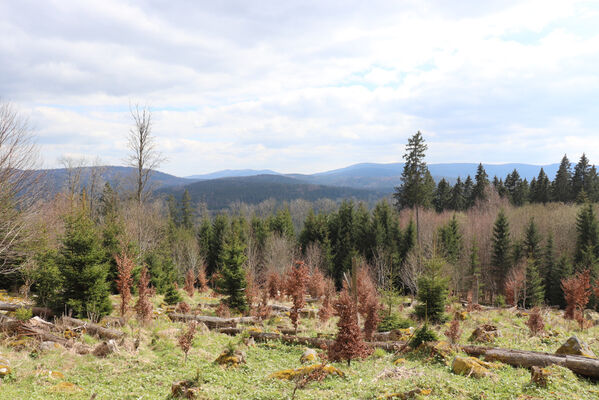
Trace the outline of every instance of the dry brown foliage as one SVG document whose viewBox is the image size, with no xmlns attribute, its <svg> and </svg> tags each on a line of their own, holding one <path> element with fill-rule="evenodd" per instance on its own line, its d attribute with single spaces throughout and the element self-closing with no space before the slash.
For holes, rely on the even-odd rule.
<svg viewBox="0 0 599 400">
<path fill-rule="evenodd" d="M 271 299 L 279 299 L 279 294 L 281 290 L 282 282 L 282 278 L 276 271 L 272 270 L 268 274 L 266 280 L 266 288 Z"/>
<path fill-rule="evenodd" d="M 336 291 L 334 283 L 330 278 L 325 278 L 325 287 L 324 298 L 321 306 L 318 313 L 319 318 L 321 322 L 325 322 L 333 315 L 334 311 L 332 303 L 334 298 L 336 294 Z"/>
<path fill-rule="evenodd" d="M 364 326 L 364 331 L 366 340 L 371 340 L 373 333 L 376 329 L 380 320 L 379 313 L 381 305 L 376 287 L 370 273 L 368 266 L 363 266 L 358 269 L 356 283 L 357 281 L 358 312 L 365 319 Z"/>
<path fill-rule="evenodd" d="M 262 320 L 267 319 L 271 314 L 272 310 L 270 306 L 268 304 L 269 297 L 268 292 L 266 289 L 262 289 L 264 290 L 261 290 L 261 298 L 260 303 L 256 310 L 255 309 L 254 315 Z"/>
<path fill-rule="evenodd" d="M 451 322 L 449 327 L 444 333 L 444 334 L 449 340 L 451 344 L 454 344 L 458 342 L 461 336 L 462 332 L 460 325 L 460 321 L 456 318 L 454 318 Z"/>
<path fill-rule="evenodd" d="M 530 331 L 531 335 L 535 336 L 541 333 L 545 329 L 545 325 L 539 309 L 538 307 L 535 307 L 529 315 L 529 319 L 526 323 Z"/>
<path fill-rule="evenodd" d="M 229 307 L 223 302 L 220 302 L 218 307 L 216 308 L 215 312 L 218 317 L 225 318 L 229 318 L 231 315 L 231 311 Z"/>
<path fill-rule="evenodd" d="M 201 292 L 205 291 L 208 287 L 208 282 L 206 276 L 205 267 L 202 263 L 199 268 L 198 270 L 197 277 L 197 283 L 199 287 L 199 291 Z"/>
<path fill-rule="evenodd" d="M 324 295 L 325 289 L 325 276 L 319 268 L 313 268 L 308 284 L 308 292 L 312 298 L 320 298 Z"/>
<path fill-rule="evenodd" d="M 309 272 L 307 266 L 301 261 L 296 261 L 293 267 L 288 270 L 285 286 L 285 293 L 292 298 L 293 302 L 290 312 L 290 318 L 297 332 L 299 317 L 299 311 L 306 305 L 305 300 L 306 286 L 309 280 Z"/>
<path fill-rule="evenodd" d="M 185 302 L 181 302 L 177 304 L 176 308 L 175 308 L 177 312 L 184 314 L 188 314 L 191 312 L 191 308 L 190 305 Z"/>
<path fill-rule="evenodd" d="M 149 274 L 147 268 L 144 266 L 141 271 L 139 282 L 138 291 L 138 300 L 135 306 L 135 308 L 138 317 L 142 323 L 148 323 L 152 318 L 153 309 L 152 304 L 150 300 L 150 288 L 148 287 L 150 280 Z"/>
<path fill-rule="evenodd" d="M 192 322 L 188 324 L 188 330 L 183 333 L 179 336 L 178 341 L 179 346 L 182 350 L 184 352 L 185 356 L 184 362 L 186 362 L 188 353 L 191 348 L 192 343 L 196 332 L 196 326 L 197 326 L 196 322 Z"/>
<path fill-rule="evenodd" d="M 254 309 L 254 304 L 258 303 L 260 296 L 260 288 L 256 281 L 254 272 L 250 269 L 246 269 L 246 285 L 245 292 L 248 305 L 251 313 Z"/>
<path fill-rule="evenodd" d="M 189 269 L 186 274 L 185 278 L 184 289 L 190 297 L 193 297 L 195 289 L 194 284 L 196 280 L 196 277 L 194 272 L 193 269 Z"/>
<path fill-rule="evenodd" d="M 131 275 L 134 265 L 133 259 L 124 251 L 121 255 L 115 254 L 114 256 L 117 266 L 117 271 L 118 273 L 116 281 L 117 289 L 121 298 L 120 310 L 121 316 L 125 315 L 129 308 L 129 304 L 131 300 L 131 287 L 133 280 Z"/>
<path fill-rule="evenodd" d="M 329 359 L 334 361 L 347 360 L 349 366 L 352 359 L 367 357 L 372 350 L 368 348 L 363 339 L 362 334 L 358 325 L 357 312 L 357 307 L 348 290 L 344 289 L 334 304 L 335 310 L 339 316 L 339 320 L 337 324 L 338 328 L 336 339 L 330 347 L 328 353 Z"/>
<path fill-rule="evenodd" d="M 564 318 L 576 320 L 579 324 L 581 329 L 585 328 L 583 311 L 588 303 L 591 292 L 590 287 L 590 272 L 588 269 L 568 278 L 562 279 L 561 285 L 567 305 L 565 311 Z"/>
</svg>

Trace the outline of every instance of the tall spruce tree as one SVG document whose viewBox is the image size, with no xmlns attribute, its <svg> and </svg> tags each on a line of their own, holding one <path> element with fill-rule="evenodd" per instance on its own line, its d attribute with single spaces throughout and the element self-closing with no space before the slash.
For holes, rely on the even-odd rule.
<svg viewBox="0 0 599 400">
<path fill-rule="evenodd" d="M 451 264 L 456 265 L 460 259 L 463 246 L 462 237 L 455 213 L 447 224 L 439 228 L 438 233 L 438 237 L 440 246 L 444 259 Z"/>
<path fill-rule="evenodd" d="M 180 218 L 181 226 L 186 229 L 191 230 L 194 224 L 194 220 L 193 211 L 191 203 L 191 197 L 189 191 L 185 188 L 182 198 L 181 203 Z"/>
<path fill-rule="evenodd" d="M 489 184 L 488 176 L 482 164 L 483 163 L 479 163 L 475 177 L 475 184 L 472 191 L 472 198 L 471 203 L 474 204 L 479 201 L 485 201 L 487 194 L 486 192 Z"/>
<path fill-rule="evenodd" d="M 227 237 L 219 264 L 220 268 L 219 270 L 220 278 L 217 285 L 218 292 L 226 296 L 225 303 L 231 308 L 243 312 L 247 311 L 248 307 L 245 293 L 246 285 L 246 275 L 244 267 L 245 258 L 245 247 L 239 236 L 239 232 L 233 231 Z"/>
<path fill-rule="evenodd" d="M 462 182 L 460 177 L 458 177 L 454 185 L 451 190 L 450 197 L 450 204 L 449 208 L 456 211 L 461 211 L 465 209 L 466 203 L 464 192 L 464 185 Z"/>
<path fill-rule="evenodd" d="M 56 263 L 63 277 L 64 289 L 64 303 L 77 317 L 86 317 L 92 313 L 97 316 L 103 316 L 109 314 L 112 309 L 112 305 L 109 298 L 110 290 L 107 280 L 108 268 L 105 256 L 93 223 L 85 210 L 79 210 L 65 218 L 65 233 L 61 240 L 61 245 Z"/>
<path fill-rule="evenodd" d="M 432 191 L 435 187 L 431 187 L 432 178 L 424 159 L 427 146 L 419 130 L 415 135 L 408 139 L 408 143 L 406 146 L 406 152 L 403 156 L 405 162 L 401 177 L 402 181 L 400 186 L 395 188 L 394 196 L 398 209 L 411 208 L 416 210 L 416 220 L 417 242 L 419 243 L 419 207 L 428 208 L 432 201 Z"/>
<path fill-rule="evenodd" d="M 467 209 L 473 206 L 473 191 L 474 185 L 472 179 L 470 175 L 468 175 L 464 183 L 463 191 L 465 202 L 465 209 Z"/>
<path fill-rule="evenodd" d="M 528 308 L 541 305 L 543 303 L 545 296 L 545 291 L 542 278 L 538 270 L 537 261 L 533 258 L 528 258 L 526 264 L 526 287 L 525 304 L 525 308 Z"/>
<path fill-rule="evenodd" d="M 552 200 L 560 202 L 568 202 L 574 199 L 572 193 L 571 182 L 572 176 L 571 169 L 571 165 L 569 160 L 565 154 L 561 161 L 560 166 L 552 183 Z"/>
<path fill-rule="evenodd" d="M 550 201 L 551 195 L 551 183 L 549 180 L 542 167 L 535 182 L 534 189 L 531 181 L 531 202 L 536 203 L 542 203 L 544 204 Z"/>
<path fill-rule="evenodd" d="M 436 211 L 440 213 L 445 210 L 450 208 L 451 198 L 451 187 L 449 183 L 443 177 L 437 186 L 435 191 L 433 203 Z"/>
<path fill-rule="evenodd" d="M 511 253 L 510 255 L 511 244 L 508 220 L 503 209 L 501 209 L 494 223 L 492 243 L 492 256 L 491 260 L 493 269 L 493 275 L 496 291 L 499 292 L 503 291 L 506 276 L 511 267 Z"/>
<path fill-rule="evenodd" d="M 543 261 L 540 268 L 539 272 L 543 278 L 543 282 L 545 289 L 545 300 L 547 304 L 554 305 L 552 302 L 552 295 L 551 291 L 556 288 L 559 289 L 559 282 L 555 282 L 558 284 L 554 289 L 553 285 L 552 278 L 552 274 L 556 267 L 556 263 L 555 259 L 553 237 L 551 233 L 549 233 L 546 242 L 543 253 Z"/>
<path fill-rule="evenodd" d="M 576 271 L 587 269 L 595 270 L 597 265 L 597 260 L 599 257 L 599 227 L 593 205 L 587 202 L 580 210 L 577 216 L 576 224 L 577 236 L 575 254 L 574 259 Z"/>
<path fill-rule="evenodd" d="M 531 217 L 528 224 L 526 228 L 524 240 L 523 244 L 524 248 L 523 249 L 526 256 L 535 260 L 536 263 L 540 262 L 541 258 L 541 246 L 540 248 L 541 237 L 539 233 L 533 217 Z"/>
<path fill-rule="evenodd" d="M 575 199 L 583 190 L 588 197 L 588 195 L 591 188 L 591 184 L 590 173 L 591 167 L 588 159 L 584 153 L 583 153 L 579 161 L 575 166 L 571 181 L 572 194 Z"/>
<path fill-rule="evenodd" d="M 566 303 L 561 285 L 562 279 L 569 277 L 572 273 L 572 267 L 567 257 L 562 255 L 553 269 L 549 271 L 549 276 L 547 290 L 547 295 L 549 304 L 558 306 L 563 309 L 566 305 Z"/>
</svg>

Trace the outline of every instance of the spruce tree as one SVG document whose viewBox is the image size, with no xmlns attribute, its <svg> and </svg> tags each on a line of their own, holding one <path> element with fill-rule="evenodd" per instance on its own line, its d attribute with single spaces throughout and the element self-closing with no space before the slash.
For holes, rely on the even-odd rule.
<svg viewBox="0 0 599 400">
<path fill-rule="evenodd" d="M 463 194 L 464 194 L 465 204 L 464 209 L 468 209 L 474 205 L 472 201 L 473 199 L 473 189 L 474 187 L 472 179 L 470 175 L 468 175 L 464 183 Z"/>
<path fill-rule="evenodd" d="M 56 263 L 63 277 L 64 287 L 64 303 L 77 317 L 87 317 L 89 312 L 99 316 L 108 315 L 113 308 L 109 298 L 110 290 L 107 280 L 108 268 L 104 252 L 94 228 L 94 224 L 87 215 L 86 210 L 79 210 L 65 218 L 65 233 L 61 240 L 61 245 Z"/>
<path fill-rule="evenodd" d="M 193 211 L 191 203 L 191 197 L 188 190 L 186 188 L 183 194 L 181 203 L 180 216 L 181 226 L 185 228 L 190 230 L 193 228 L 194 220 Z"/>
<path fill-rule="evenodd" d="M 464 185 L 462 182 L 460 177 L 458 177 L 456 182 L 454 186 L 452 187 L 450 195 L 450 199 L 449 208 L 456 211 L 461 211 L 465 209 L 466 203 L 464 192 Z"/>
<path fill-rule="evenodd" d="M 535 183 L 534 188 L 531 181 L 531 191 L 530 195 L 532 203 L 542 203 L 544 204 L 550 201 L 551 195 L 551 183 L 549 180 L 542 167 L 541 169 Z"/>
<path fill-rule="evenodd" d="M 419 243 L 419 207 L 428 208 L 432 201 L 434 187 L 434 183 L 424 159 L 427 148 L 421 133 L 419 131 L 409 139 L 406 148 L 406 152 L 403 157 L 405 161 L 401 177 L 402 182 L 400 186 L 395 188 L 394 196 L 398 209 L 411 208 L 416 210 L 416 231 L 417 243 Z"/>
<path fill-rule="evenodd" d="M 510 242 L 509 223 L 503 209 L 501 209 L 494 223 L 492 245 L 492 262 L 494 278 L 497 291 L 501 291 L 504 286 L 506 276 L 511 266 L 510 247 L 511 249 Z"/>
<path fill-rule="evenodd" d="M 479 163 L 475 177 L 475 184 L 472 191 L 472 198 L 471 203 L 475 205 L 477 201 L 484 201 L 486 198 L 486 191 L 489 184 L 488 176 L 482 164 L 483 163 Z"/>
<path fill-rule="evenodd" d="M 451 198 L 451 187 L 447 181 L 443 177 L 437 186 L 435 192 L 433 202 L 436 211 L 440 213 L 446 209 L 450 208 Z"/>
<path fill-rule="evenodd" d="M 525 232 L 524 243 L 523 242 L 524 249 L 523 249 L 526 256 L 533 259 L 537 261 L 541 261 L 541 250 L 540 246 L 541 238 L 534 220 L 534 217 L 531 217 L 528 224 Z"/>
<path fill-rule="evenodd" d="M 571 181 L 572 194 L 575 199 L 578 196 L 580 192 L 584 190 L 588 195 L 590 187 L 590 166 L 589 161 L 585 154 L 583 153 L 579 161 L 575 166 Z"/>
<path fill-rule="evenodd" d="M 594 265 L 599 253 L 599 227 L 593 206 L 592 204 L 588 203 L 580 209 L 580 210 L 577 216 L 576 224 L 577 236 L 574 260 L 577 271 L 589 268 L 594 271 L 593 265 L 582 265 L 585 263 L 591 261 Z"/>
<path fill-rule="evenodd" d="M 556 305 L 563 309 L 566 305 L 566 303 L 561 285 L 561 281 L 572 274 L 572 267 L 565 255 L 564 254 L 558 261 L 555 267 L 549 273 L 547 292 L 548 301 L 550 305 Z"/>
<path fill-rule="evenodd" d="M 572 194 L 571 181 L 572 176 L 571 169 L 571 165 L 566 155 L 564 155 L 561 161 L 560 166 L 552 183 L 552 197 L 554 201 L 563 202 L 568 202 L 574 199 Z"/>
<path fill-rule="evenodd" d="M 545 291 L 542 278 L 537 267 L 537 261 L 533 258 L 528 258 L 526 264 L 526 285 L 525 308 L 542 305 L 545 297 Z"/>
<path fill-rule="evenodd" d="M 295 237 L 295 235 L 293 223 L 289 209 L 286 207 L 278 210 L 275 216 L 271 216 L 268 221 L 270 231 L 284 237 L 291 239 Z"/>
<path fill-rule="evenodd" d="M 231 308 L 243 312 L 248 311 L 248 306 L 245 294 L 246 284 L 246 276 L 244 266 L 246 258 L 244 254 L 245 247 L 242 243 L 237 232 L 232 232 L 227 239 L 225 244 L 220 262 L 220 279 L 217 285 L 218 292 L 227 296 L 225 303 Z"/>
<path fill-rule="evenodd" d="M 425 272 L 417 279 L 417 286 L 418 290 L 417 297 L 419 303 L 415 308 L 415 314 L 421 319 L 434 322 L 442 322 L 444 319 L 444 313 L 448 290 L 448 279 L 443 276 L 442 269 L 445 261 L 441 258 L 433 258 L 426 261 Z"/>
<path fill-rule="evenodd" d="M 478 254 L 479 251 L 477 243 L 475 238 L 473 238 L 471 243 L 469 257 L 468 256 L 469 266 L 469 276 L 471 284 L 472 296 L 473 294 L 472 300 L 474 304 L 478 304 L 481 287 L 481 273 L 480 262 Z"/>
<path fill-rule="evenodd" d="M 443 256 L 450 264 L 456 265 L 460 259 L 463 246 L 462 237 L 455 213 L 447 224 L 439 228 L 438 233 L 438 239 Z"/>
<path fill-rule="evenodd" d="M 182 301 L 183 300 L 181 295 L 177 289 L 176 289 L 174 284 L 170 284 L 167 288 L 164 295 L 164 302 L 169 305 L 174 305 Z"/>
</svg>

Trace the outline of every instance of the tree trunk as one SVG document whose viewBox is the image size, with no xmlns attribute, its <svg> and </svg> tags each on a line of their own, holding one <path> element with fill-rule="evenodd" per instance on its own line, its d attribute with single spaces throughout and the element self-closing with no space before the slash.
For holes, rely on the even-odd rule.
<svg viewBox="0 0 599 400">
<path fill-rule="evenodd" d="M 499 361 L 517 367 L 522 367 L 529 368 L 533 366 L 544 367 L 554 364 L 568 368 L 577 374 L 595 379 L 599 379 L 599 360 L 580 356 L 551 354 L 531 351 L 514 350 L 479 346 L 470 346 L 466 345 L 461 347 L 463 351 L 472 356 L 484 356 L 485 360 L 490 361 Z"/>
<path fill-rule="evenodd" d="M 63 316 L 62 320 L 65 325 L 72 327 L 84 327 L 86 330 L 86 332 L 99 337 L 103 339 L 119 339 L 126 335 L 124 332 L 118 330 L 108 329 L 96 324 L 65 316 Z"/>
<path fill-rule="evenodd" d="M 167 313 L 169 318 L 174 321 L 181 321 L 185 322 L 192 321 L 201 322 L 205 324 L 209 329 L 216 329 L 221 328 L 236 327 L 238 323 L 254 323 L 258 320 L 254 317 L 223 318 L 218 317 L 195 315 L 175 313 Z"/>
<path fill-rule="evenodd" d="M 41 317 L 46 319 L 54 315 L 50 309 L 42 307 L 33 307 L 25 305 L 18 305 L 10 303 L 0 302 L 0 310 L 5 311 L 15 311 L 21 308 L 30 309 L 33 315 Z"/>
</svg>

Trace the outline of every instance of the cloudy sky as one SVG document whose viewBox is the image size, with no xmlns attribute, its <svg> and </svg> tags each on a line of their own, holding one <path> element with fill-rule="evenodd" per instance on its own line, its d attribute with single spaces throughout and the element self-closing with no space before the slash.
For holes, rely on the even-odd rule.
<svg viewBox="0 0 599 400">
<path fill-rule="evenodd" d="M 122 164 L 126 154 L 126 135 L 131 125 L 129 103 L 147 104 L 153 109 L 155 137 L 168 160 L 161 169 L 181 176 L 230 168 L 268 168 L 283 172 L 315 172 L 361 162 L 400 162 L 407 138 L 420 129 L 429 145 L 427 162 L 523 162 L 541 164 L 558 162 L 565 151 L 574 160 L 585 150 L 591 161 L 599 163 L 599 3 L 595 1 L 458 1 L 279 1 L 211 1 L 21 0 L 0 2 L 0 99 L 15 103 L 34 128 L 46 167 L 56 167 L 61 156 L 100 158 L 107 164 Z"/>
</svg>

